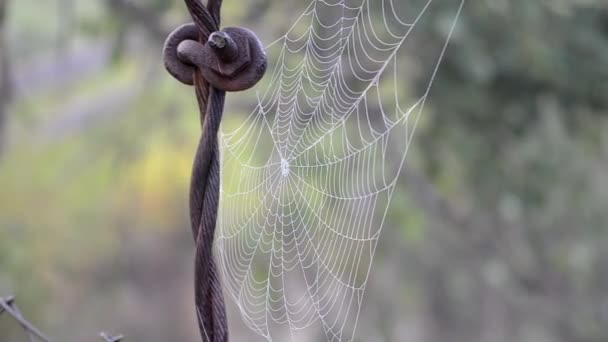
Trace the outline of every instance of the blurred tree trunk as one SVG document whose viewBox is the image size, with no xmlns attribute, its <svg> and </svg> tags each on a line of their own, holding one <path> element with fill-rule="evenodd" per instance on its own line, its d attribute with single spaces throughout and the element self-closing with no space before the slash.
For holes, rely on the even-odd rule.
<svg viewBox="0 0 608 342">
<path fill-rule="evenodd" d="M 162 18 L 161 14 L 156 12 L 155 9 L 149 6 L 142 6 L 128 0 L 106 0 L 109 8 L 114 14 L 128 23 L 132 22 L 140 26 L 154 39 L 161 43 L 162 43 L 170 32 L 171 31 L 162 26 Z"/>
<path fill-rule="evenodd" d="M 136 26 L 142 28 L 148 35 L 153 43 L 158 44 L 162 44 L 171 31 L 163 26 L 162 14 L 162 10 L 149 5 L 142 5 L 129 0 L 106 0 L 105 3 L 109 12 L 114 16 L 119 19 L 116 24 L 116 35 L 112 50 L 112 60 L 118 60 L 126 50 L 127 38 L 128 34 L 132 27 Z"/>
<path fill-rule="evenodd" d="M 59 27 L 57 32 L 56 49 L 56 54 L 59 61 L 63 57 L 69 52 L 71 38 L 75 28 L 76 8 L 77 3 L 73 0 L 58 0 L 57 14 L 63 19 L 59 21 Z"/>
<path fill-rule="evenodd" d="M 11 90 L 10 73 L 10 63 L 6 37 L 6 15 L 8 3 L 8 0 L 0 0 L 0 156 L 4 148 L 4 144 L 6 139 L 6 132 L 7 110 Z"/>
</svg>

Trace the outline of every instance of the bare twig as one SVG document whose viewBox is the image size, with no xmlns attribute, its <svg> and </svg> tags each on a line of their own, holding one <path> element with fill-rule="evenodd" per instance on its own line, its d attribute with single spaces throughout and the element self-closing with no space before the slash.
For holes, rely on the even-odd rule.
<svg viewBox="0 0 608 342">
<path fill-rule="evenodd" d="M 0 298 L 0 299 L 4 300 L 7 304 L 12 305 L 13 301 L 14 303 L 14 297 L 12 296 L 11 296 L 4 298 Z M 4 308 L 5 307 L 0 307 L 0 315 L 5 312 Z"/>
<path fill-rule="evenodd" d="M 31 323 L 25 319 L 22 315 L 20 311 L 15 304 L 14 297 L 9 297 L 7 298 L 0 298 L 0 306 L 3 310 L 1 311 L 7 313 L 15 319 L 23 328 L 27 334 L 31 341 L 35 341 L 34 337 L 40 341 L 47 342 L 51 340 L 42 333 Z"/>
<path fill-rule="evenodd" d="M 112 336 L 103 332 L 99 334 L 105 342 L 120 342 L 124 338 L 122 335 Z"/>
<path fill-rule="evenodd" d="M 23 316 L 15 303 L 15 299 L 12 295 L 8 297 L 0 297 L 0 315 L 6 312 L 8 314 L 16 321 L 20 324 L 26 334 L 31 342 L 39 341 L 44 342 L 50 342 L 51 340 Z M 122 341 L 124 337 L 122 335 L 112 336 L 102 332 L 99 336 L 106 342 L 118 342 Z"/>
</svg>

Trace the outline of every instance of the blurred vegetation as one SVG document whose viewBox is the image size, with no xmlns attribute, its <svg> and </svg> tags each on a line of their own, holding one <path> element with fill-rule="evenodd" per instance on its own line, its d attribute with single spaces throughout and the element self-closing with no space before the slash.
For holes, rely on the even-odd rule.
<svg viewBox="0 0 608 342">
<path fill-rule="evenodd" d="M 362 341 L 603 342 L 608 340 L 608 142 L 608 5 L 602 0 L 481 0 L 468 2 L 437 79 L 384 228 L 358 329 Z M 62 341 L 90 340 L 99 330 L 114 329 L 128 336 L 129 341 L 197 341 L 191 301 L 191 247 L 186 201 L 191 162 L 200 129 L 191 90 L 177 85 L 163 70 L 159 61 L 161 43 L 170 29 L 187 20 L 182 2 L 162 0 L 50 1 L 0 0 L 0 295 L 16 294 L 24 312 L 48 334 Z M 267 44 L 283 34 L 309 1 L 252 0 L 244 1 L 225 0 L 223 10 L 225 25 L 249 25 Z M 423 38 L 403 56 L 423 68 L 432 68 L 424 40 L 444 41 L 453 10 L 451 1 L 439 0 L 447 7 L 421 22 Z M 230 124 L 236 124 L 249 111 L 253 96 L 229 96 Z M 22 341 L 24 337 L 14 323 L 0 315 L 1 341 Z M 244 330 L 233 310 L 231 322 L 234 340 L 257 341 L 256 336 Z M 426 79 L 413 75 L 403 78 L 403 88 L 424 90 Z"/>
</svg>

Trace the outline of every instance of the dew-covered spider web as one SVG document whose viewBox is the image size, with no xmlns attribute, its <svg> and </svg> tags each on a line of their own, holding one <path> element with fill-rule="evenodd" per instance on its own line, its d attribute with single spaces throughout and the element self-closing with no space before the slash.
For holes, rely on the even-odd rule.
<svg viewBox="0 0 608 342">
<path fill-rule="evenodd" d="M 314 340 L 353 341 L 378 240 L 387 213 L 392 209 L 389 205 L 416 126 L 465 0 L 313 0 L 285 35 L 267 47 L 270 62 L 263 89 L 258 91 L 258 105 L 237 128 L 225 128 L 221 135 L 222 159 L 222 181 L 220 227 L 215 239 L 226 292 L 239 306 L 245 325 L 269 341 L 302 340 L 303 336 L 314 336 Z M 443 38 L 430 42 L 413 41 L 423 30 L 423 24 L 430 11 L 437 9 L 446 14 Z M 433 69 L 420 71 L 404 57 L 404 52 L 421 44 L 436 45 L 433 56 L 418 56 L 432 61 Z M 422 94 L 408 89 L 407 77 L 414 74 L 424 81 Z"/>
</svg>

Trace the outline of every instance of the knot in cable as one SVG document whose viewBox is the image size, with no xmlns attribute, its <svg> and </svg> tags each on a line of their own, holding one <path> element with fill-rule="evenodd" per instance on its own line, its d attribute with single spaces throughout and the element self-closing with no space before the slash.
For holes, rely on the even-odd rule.
<svg viewBox="0 0 608 342">
<path fill-rule="evenodd" d="M 194 23 L 182 25 L 170 34 L 165 43 L 164 52 L 164 59 L 165 67 L 172 76 L 184 84 L 194 85 L 194 69 L 198 69 L 207 82 L 217 89 L 225 91 L 241 91 L 253 87 L 264 75 L 267 65 L 267 58 L 264 48 L 255 34 L 250 29 L 235 27 L 231 27 L 210 33 L 207 41 L 203 44 L 198 41 L 200 31 Z"/>
</svg>

